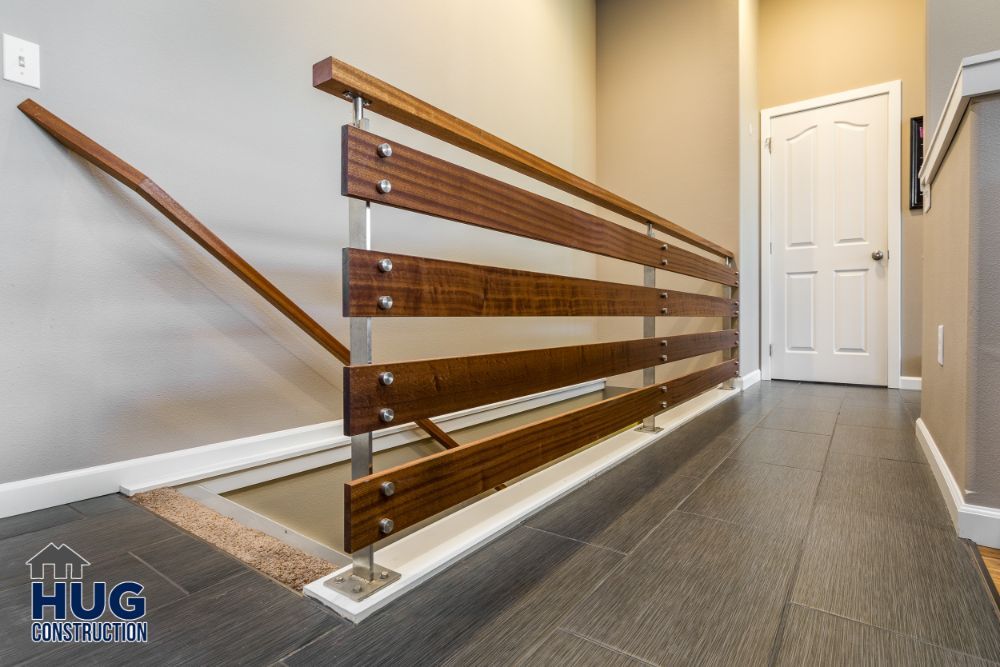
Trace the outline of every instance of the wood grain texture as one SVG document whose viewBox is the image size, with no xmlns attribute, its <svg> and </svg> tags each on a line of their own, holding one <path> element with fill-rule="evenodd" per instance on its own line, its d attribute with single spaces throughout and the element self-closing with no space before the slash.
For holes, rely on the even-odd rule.
<svg viewBox="0 0 1000 667">
<path fill-rule="evenodd" d="M 137 193 L 185 233 L 343 364 L 350 364 L 350 350 L 316 321 L 194 216 L 144 174 L 32 100 L 27 99 L 18 106 L 21 111 L 66 147 Z M 458 444 L 439 428 L 423 419 L 419 425 L 445 447 L 454 447 Z"/>
<path fill-rule="evenodd" d="M 629 426 L 647 416 L 663 410 L 662 401 L 672 406 L 695 396 L 738 374 L 738 364 L 733 360 L 679 378 L 626 393 L 604 401 L 495 435 L 349 482 L 345 486 L 345 549 L 350 552 L 378 541 L 382 536 L 377 525 L 382 518 L 392 518 L 397 530 L 412 525 L 460 502 Z M 395 483 L 395 494 L 387 497 L 380 492 L 381 484 L 386 481 Z"/>
<path fill-rule="evenodd" d="M 661 316 L 731 317 L 738 312 L 738 301 L 711 296 L 608 282 L 438 260 L 374 251 L 345 248 L 343 263 L 345 274 L 344 315 L 350 317 L 445 317 L 554 316 Z M 381 272 L 376 264 L 383 258 L 391 259 L 394 268 L 388 272 Z M 385 310 L 378 307 L 378 298 L 389 295 L 393 301 L 392 308 Z"/>
<path fill-rule="evenodd" d="M 313 66 L 313 86 L 343 100 L 347 93 L 359 95 L 370 103 L 369 110 L 396 121 L 557 188 L 637 221 L 651 224 L 658 230 L 722 257 L 734 257 L 733 252 L 615 194 L 425 102 L 340 60 L 330 57 Z"/>
<path fill-rule="evenodd" d="M 586 381 L 615 375 L 712 352 L 730 349 L 737 345 L 738 335 L 734 329 L 676 336 L 513 352 L 344 367 L 344 431 L 349 435 L 382 428 L 378 415 L 379 408 L 393 408 L 397 420 L 405 422 L 420 417 L 430 417 Z M 384 372 L 393 373 L 394 381 L 390 386 L 381 385 L 378 378 Z"/>
<path fill-rule="evenodd" d="M 437 158 L 346 124 L 342 131 L 342 194 L 398 208 L 422 213 L 577 249 L 732 286 L 738 283 L 736 272 L 721 262 L 663 242 L 617 224 Z M 389 193 L 381 193 L 375 185 L 385 178 L 393 185 Z M 378 146 L 388 144 L 393 152 L 387 158 L 378 154 Z"/>
</svg>

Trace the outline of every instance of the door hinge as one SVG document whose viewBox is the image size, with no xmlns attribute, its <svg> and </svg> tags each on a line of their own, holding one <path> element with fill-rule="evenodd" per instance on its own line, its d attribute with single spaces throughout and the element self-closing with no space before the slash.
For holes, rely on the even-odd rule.
<svg viewBox="0 0 1000 667">
<path fill-rule="evenodd" d="M 773 357 L 773 344 L 769 344 L 769 357 Z"/>
<path fill-rule="evenodd" d="M 764 144 L 766 149 L 770 154 L 772 147 L 772 141 L 771 137 L 767 137 L 766 139 L 765 137 Z"/>
<path fill-rule="evenodd" d="M 769 254 L 773 254 L 773 242 L 769 242 Z"/>
</svg>

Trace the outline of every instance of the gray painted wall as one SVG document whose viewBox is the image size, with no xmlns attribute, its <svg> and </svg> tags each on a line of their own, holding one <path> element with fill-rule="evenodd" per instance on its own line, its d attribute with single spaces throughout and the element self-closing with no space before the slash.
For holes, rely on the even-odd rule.
<svg viewBox="0 0 1000 667">
<path fill-rule="evenodd" d="M 346 323 L 340 315 L 340 248 L 346 244 L 346 200 L 339 195 L 339 126 L 351 119 L 349 105 L 311 89 L 311 64 L 331 54 L 346 60 L 585 177 L 594 178 L 595 21 L 593 3 L 574 0 L 395 0 L 366 3 L 263 0 L 4 0 L 0 5 L 0 31 L 41 43 L 42 90 L 0 81 L 0 295 L 2 326 L 0 409 L 0 483 L 325 421 L 340 416 L 340 366 L 137 197 L 63 149 L 14 108 L 29 95 L 147 173 L 338 336 L 346 339 Z M 388 250 L 589 277 L 597 274 L 593 256 L 395 211 L 375 211 L 375 246 Z M 376 359 L 413 358 L 593 341 L 595 322 L 585 320 L 512 318 L 503 322 L 401 321 L 376 325 Z M 371 129 L 518 184 L 530 181 L 376 117 Z"/>
<path fill-rule="evenodd" d="M 953 81 L 962 59 L 967 56 L 1000 49 L 1000 3 L 996 0 L 926 0 L 927 96 L 925 123 L 928 133 L 934 129 L 940 117 Z"/>
<path fill-rule="evenodd" d="M 969 444 L 966 455 L 966 500 L 973 504 L 1000 507 L 1000 412 L 997 408 L 1000 391 L 1000 260 L 1000 187 L 1000 94 L 976 101 L 969 108 L 976 127 L 976 148 L 973 152 L 971 168 L 969 300 L 968 438 Z"/>
</svg>

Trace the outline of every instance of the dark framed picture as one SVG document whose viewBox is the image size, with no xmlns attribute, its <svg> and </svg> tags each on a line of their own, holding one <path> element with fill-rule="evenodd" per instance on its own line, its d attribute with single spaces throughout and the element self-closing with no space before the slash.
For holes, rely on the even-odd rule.
<svg viewBox="0 0 1000 667">
<path fill-rule="evenodd" d="M 919 174 L 924 158 L 924 129 L 923 116 L 910 118 L 910 209 L 923 209 L 923 195 L 920 187 Z"/>
</svg>

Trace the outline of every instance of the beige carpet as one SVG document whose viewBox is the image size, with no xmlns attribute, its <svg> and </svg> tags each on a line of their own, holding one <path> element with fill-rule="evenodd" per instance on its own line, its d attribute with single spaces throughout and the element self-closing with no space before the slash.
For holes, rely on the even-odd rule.
<svg viewBox="0 0 1000 667">
<path fill-rule="evenodd" d="M 296 591 L 301 591 L 304 585 L 336 570 L 336 566 L 320 558 L 305 553 L 257 530 L 249 528 L 204 506 L 173 489 L 165 488 L 137 494 L 132 498 L 135 502 L 183 529 L 203 539 L 248 565 Z"/>
</svg>

